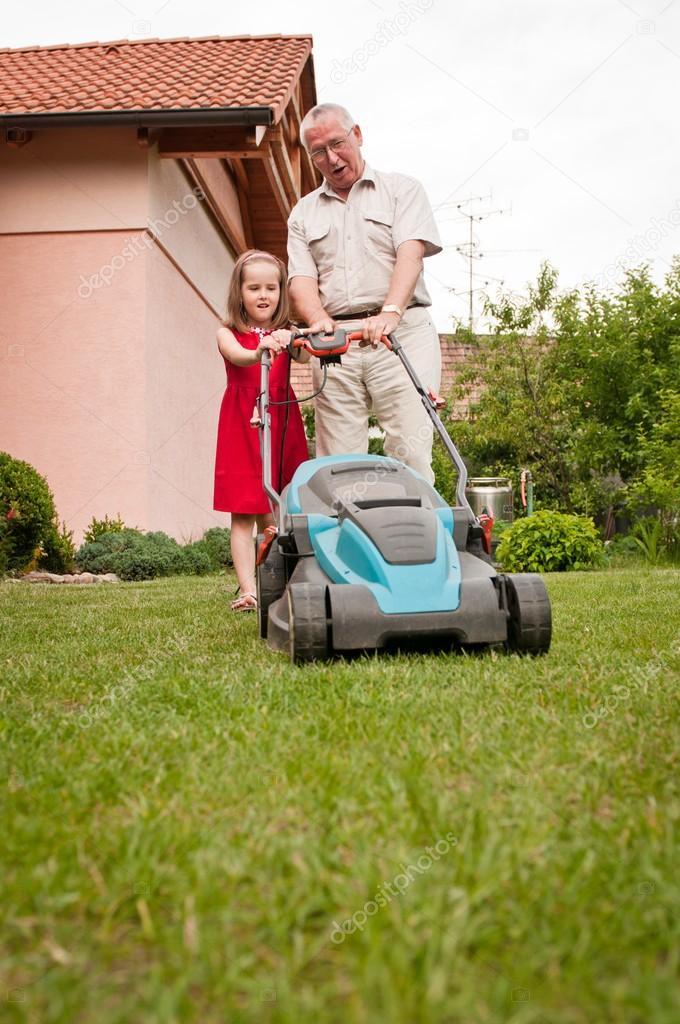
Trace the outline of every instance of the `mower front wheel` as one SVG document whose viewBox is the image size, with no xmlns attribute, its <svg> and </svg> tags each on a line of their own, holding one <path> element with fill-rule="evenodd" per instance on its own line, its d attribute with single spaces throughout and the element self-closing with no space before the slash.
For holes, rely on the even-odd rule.
<svg viewBox="0 0 680 1024">
<path fill-rule="evenodd" d="M 289 646 L 292 663 L 302 663 L 328 659 L 330 652 L 328 611 L 327 606 L 327 587 L 321 584 L 295 583 L 288 586 L 289 616 Z"/>
<path fill-rule="evenodd" d="M 261 564 L 256 566 L 256 579 L 259 637 L 266 639 L 268 631 L 268 613 L 270 605 L 282 596 L 286 585 L 286 561 L 279 549 L 275 538 L 265 559 Z M 263 540 L 263 535 L 258 535 L 256 551 L 260 545 Z"/>
<path fill-rule="evenodd" d="M 532 655 L 546 654 L 550 648 L 552 627 L 551 607 L 545 584 L 539 574 L 516 574 L 505 576 L 508 616 L 508 626 L 507 647 L 510 652 Z"/>
</svg>

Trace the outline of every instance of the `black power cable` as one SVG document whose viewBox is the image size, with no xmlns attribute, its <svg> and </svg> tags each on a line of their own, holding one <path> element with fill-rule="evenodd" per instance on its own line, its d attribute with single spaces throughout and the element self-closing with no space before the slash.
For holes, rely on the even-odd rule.
<svg viewBox="0 0 680 1024">
<path fill-rule="evenodd" d="M 323 375 L 321 385 L 317 390 L 310 395 L 300 398 L 286 399 L 277 402 L 270 399 L 269 406 L 275 406 L 286 405 L 286 410 L 282 427 L 279 459 L 278 488 L 279 494 L 281 491 L 281 486 L 283 475 L 283 464 L 285 437 L 288 425 L 290 409 L 291 404 L 300 404 L 316 397 L 325 388 L 327 377 L 327 366 L 324 361 L 323 366 Z M 292 361 L 289 356 L 288 362 L 286 380 L 286 396 L 290 388 L 291 371 Z"/>
<path fill-rule="evenodd" d="M 281 437 L 279 458 L 278 491 L 280 494 L 282 490 L 283 469 L 284 449 L 285 438 L 288 426 L 291 401 L 287 398 L 285 405 L 285 411 L 284 420 L 281 431 Z M 285 395 L 288 396 L 290 387 L 292 359 L 288 354 L 285 391 Z"/>
</svg>

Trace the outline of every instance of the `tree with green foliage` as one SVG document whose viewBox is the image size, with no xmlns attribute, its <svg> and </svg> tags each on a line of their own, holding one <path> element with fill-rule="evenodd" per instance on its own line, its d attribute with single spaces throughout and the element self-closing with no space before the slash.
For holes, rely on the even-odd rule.
<svg viewBox="0 0 680 1024">
<path fill-rule="evenodd" d="M 40 568 L 58 572 L 70 571 L 73 566 L 74 549 L 72 532 L 58 522 L 52 493 L 46 480 L 28 463 L 0 451 L 0 574 L 9 571 L 23 571 L 32 565 Z"/>
<path fill-rule="evenodd" d="M 645 267 L 628 273 L 618 294 L 599 293 L 592 286 L 558 295 L 556 271 L 545 263 L 525 298 L 506 294 L 486 306 L 496 325 L 490 338 L 478 341 L 478 361 L 460 379 L 456 396 L 472 398 L 468 420 L 447 423 L 475 475 L 505 474 L 515 477 L 522 466 L 533 472 L 539 504 L 569 512 L 596 514 L 619 500 L 658 506 L 667 523 L 678 522 L 680 490 L 677 440 L 680 397 L 680 260 L 676 260 L 663 288 L 654 285 Z"/>
</svg>

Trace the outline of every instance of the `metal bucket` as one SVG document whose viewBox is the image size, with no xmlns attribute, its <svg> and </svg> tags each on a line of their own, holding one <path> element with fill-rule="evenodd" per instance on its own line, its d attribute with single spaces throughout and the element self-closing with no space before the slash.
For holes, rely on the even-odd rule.
<svg viewBox="0 0 680 1024">
<path fill-rule="evenodd" d="M 485 510 L 496 521 L 513 522 L 513 492 L 511 479 L 502 477 L 480 477 L 469 479 L 466 489 L 466 495 L 474 513 L 478 516 Z"/>
</svg>

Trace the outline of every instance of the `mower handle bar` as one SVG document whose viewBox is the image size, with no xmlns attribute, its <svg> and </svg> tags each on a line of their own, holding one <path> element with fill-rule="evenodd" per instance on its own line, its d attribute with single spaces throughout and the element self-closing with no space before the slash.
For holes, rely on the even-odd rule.
<svg viewBox="0 0 680 1024">
<path fill-rule="evenodd" d="M 363 331 L 348 332 L 343 328 L 338 328 L 332 333 L 317 332 L 310 334 L 306 334 L 293 330 L 289 347 L 291 351 L 296 348 L 304 348 L 313 355 L 321 358 L 333 355 L 341 355 L 347 352 L 349 345 L 352 341 L 359 341 L 363 339 Z M 380 341 L 389 350 L 393 350 L 392 335 L 382 335 Z"/>
<path fill-rule="evenodd" d="M 394 333 L 381 336 L 380 342 L 398 357 L 420 397 L 425 410 L 441 440 L 457 472 L 456 498 L 458 505 L 467 508 L 472 519 L 477 520 L 465 494 L 468 476 L 467 467 L 445 428 L 438 414 L 436 397 L 424 388 L 402 346 Z M 322 332 L 307 335 L 294 330 L 288 347 L 291 352 L 295 348 L 305 348 L 312 354 L 321 358 L 346 353 L 351 342 L 363 339 L 363 331 L 348 332 L 343 328 L 339 328 L 332 334 L 327 335 Z M 262 356 L 261 395 L 266 396 L 263 422 L 262 447 L 263 467 L 270 467 L 265 471 L 264 488 L 274 508 L 277 504 L 281 514 L 280 496 L 272 486 L 270 469 L 271 451 L 271 440 L 268 419 L 268 383 L 271 364 L 271 354 L 266 349 Z"/>
</svg>

